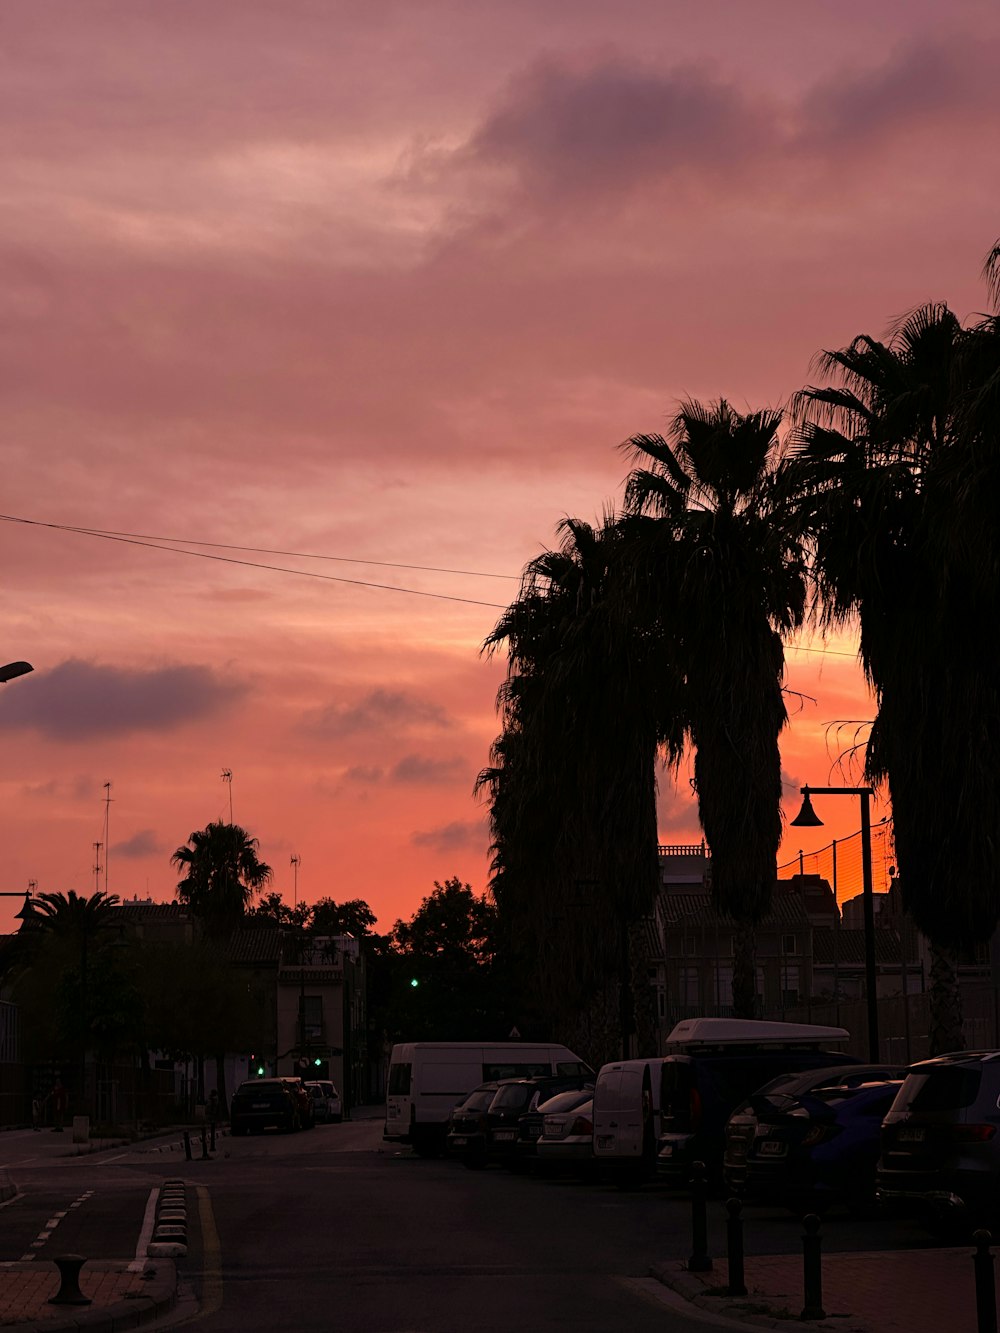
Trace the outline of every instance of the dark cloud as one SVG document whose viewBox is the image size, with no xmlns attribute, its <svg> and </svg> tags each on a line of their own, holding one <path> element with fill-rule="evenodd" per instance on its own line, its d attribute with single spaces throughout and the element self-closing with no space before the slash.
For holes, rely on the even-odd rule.
<svg viewBox="0 0 1000 1333">
<path fill-rule="evenodd" d="M 29 684 L 4 696 L 0 716 L 0 730 L 31 729 L 52 741 L 74 741 L 145 731 L 167 731 L 215 714 L 245 694 L 246 685 L 201 666 L 173 666 L 149 669 L 132 669 L 71 659 L 50 670 L 39 671 Z"/>
<path fill-rule="evenodd" d="M 139 830 L 123 842 L 114 842 L 111 849 L 111 853 L 115 858 L 136 859 L 156 854 L 164 850 L 162 843 L 157 839 L 154 830 L 148 828 Z"/>
<path fill-rule="evenodd" d="M 410 840 L 414 846 L 430 848 L 441 851 L 449 851 L 459 849 L 471 849 L 481 853 L 485 848 L 487 837 L 486 827 L 484 821 L 454 821 L 434 829 L 417 831 L 412 834 Z"/>
<path fill-rule="evenodd" d="M 581 66 L 550 55 L 539 60 L 511 82 L 503 100 L 454 158 L 454 165 L 512 169 L 532 198 L 552 199 L 600 194 L 614 195 L 682 170 L 728 169 L 757 148 L 773 133 L 764 110 L 743 92 L 695 65 L 660 71 L 613 53 Z"/>
<path fill-rule="evenodd" d="M 449 782 L 467 771 L 467 764 L 457 757 L 436 759 L 411 753 L 401 758 L 391 771 L 390 779 L 395 782 L 405 784 L 436 784 Z"/>
<path fill-rule="evenodd" d="M 409 692 L 377 689 L 370 692 L 356 703 L 332 705 L 309 714 L 305 720 L 305 726 L 313 736 L 331 739 L 338 739 L 363 734 L 377 734 L 389 731 L 396 733 L 427 727 L 445 729 L 451 724 L 446 711 L 438 704 Z"/>
<path fill-rule="evenodd" d="M 381 782 L 384 776 L 384 770 L 378 765 L 355 765 L 350 767 L 345 771 L 344 778 L 348 783 L 369 784 Z"/>
<path fill-rule="evenodd" d="M 879 66 L 861 72 L 845 71 L 816 85 L 804 98 L 801 107 L 800 146 L 814 150 L 822 146 L 842 153 L 881 140 L 885 134 L 900 130 L 911 135 L 929 125 L 942 125 L 954 113 L 965 113 L 986 101 L 998 104 L 998 88 L 995 73 L 998 51 L 996 42 L 958 39 L 949 42 L 915 43 L 896 50 Z"/>
</svg>

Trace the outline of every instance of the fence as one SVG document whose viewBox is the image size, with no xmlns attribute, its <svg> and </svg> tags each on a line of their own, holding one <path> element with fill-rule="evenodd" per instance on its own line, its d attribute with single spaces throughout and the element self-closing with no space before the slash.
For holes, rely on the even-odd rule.
<svg viewBox="0 0 1000 1333">
<path fill-rule="evenodd" d="M 820 850 L 808 853 L 800 852 L 795 859 L 778 867 L 778 879 L 787 879 L 799 874 L 819 875 L 832 885 L 838 904 L 863 892 L 862 873 L 862 845 L 860 831 L 842 839 L 835 840 Z M 891 818 L 886 818 L 871 827 L 871 837 L 873 890 L 876 894 L 886 892 L 890 886 L 892 878 L 890 871 L 896 865 Z"/>
<path fill-rule="evenodd" d="M 880 1049 L 878 1059 L 908 1063 L 929 1057 L 930 992 L 878 998 Z M 851 1035 L 846 1047 L 849 1053 L 867 1060 L 867 1009 L 865 999 L 842 1000 L 838 1003 L 830 1002 L 786 1008 L 781 1016 L 786 1021 L 844 1027 Z M 966 1049 L 1000 1049 L 1000 992 L 991 985 L 962 986 L 963 1023 Z M 763 1016 L 773 1019 L 780 1018 L 775 1011 Z"/>
</svg>

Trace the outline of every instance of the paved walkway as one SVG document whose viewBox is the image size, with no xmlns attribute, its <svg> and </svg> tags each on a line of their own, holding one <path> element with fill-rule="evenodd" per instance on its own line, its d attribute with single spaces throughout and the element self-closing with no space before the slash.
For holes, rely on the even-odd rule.
<svg viewBox="0 0 1000 1333">
<path fill-rule="evenodd" d="M 60 1289 L 60 1276 L 55 1264 L 49 1261 L 13 1262 L 0 1263 L 0 1327 L 56 1333 L 85 1327 L 96 1333 L 127 1328 L 163 1315 L 173 1307 L 176 1294 L 176 1269 L 172 1260 L 156 1259 L 138 1265 L 133 1261 L 89 1261 L 81 1270 L 79 1284 L 81 1292 L 92 1300 L 90 1305 L 62 1305 L 49 1303 Z"/>
<path fill-rule="evenodd" d="M 828 1318 L 806 1326 L 853 1333 L 977 1333 L 973 1244 L 955 1248 L 833 1254 L 822 1257 L 822 1305 Z M 654 1268 L 656 1278 L 704 1309 L 753 1324 L 788 1329 L 790 1318 L 798 1321 L 804 1304 L 802 1255 L 774 1256 L 748 1256 L 744 1262 L 748 1297 L 732 1298 L 725 1294 L 728 1277 L 726 1260 L 715 1260 L 712 1272 L 692 1275 L 681 1261 L 668 1261 Z"/>
</svg>

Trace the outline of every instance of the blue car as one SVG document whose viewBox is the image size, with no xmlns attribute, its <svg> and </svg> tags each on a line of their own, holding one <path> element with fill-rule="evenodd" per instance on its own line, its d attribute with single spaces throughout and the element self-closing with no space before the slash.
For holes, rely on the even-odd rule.
<svg viewBox="0 0 1000 1333">
<path fill-rule="evenodd" d="M 906 1069 L 883 1066 L 854 1066 L 777 1079 L 766 1085 L 732 1115 L 727 1125 L 724 1173 L 727 1185 L 752 1200 L 785 1204 L 795 1211 L 823 1211 L 840 1202 L 854 1211 L 865 1212 L 874 1206 L 876 1168 L 879 1155 L 881 1125 L 901 1085 Z"/>
</svg>

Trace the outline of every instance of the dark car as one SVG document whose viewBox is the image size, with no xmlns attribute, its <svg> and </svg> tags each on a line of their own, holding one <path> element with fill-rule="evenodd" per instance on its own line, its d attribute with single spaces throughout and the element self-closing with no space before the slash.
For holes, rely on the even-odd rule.
<svg viewBox="0 0 1000 1333">
<path fill-rule="evenodd" d="M 470 1170 L 480 1168 L 486 1164 L 486 1113 L 498 1088 L 498 1080 L 482 1083 L 454 1107 L 450 1115 L 446 1132 L 446 1145 L 449 1153 L 461 1159 Z"/>
<path fill-rule="evenodd" d="M 285 1080 L 274 1078 L 248 1081 L 241 1084 L 233 1095 L 230 1114 L 231 1135 L 238 1136 L 269 1128 L 276 1128 L 291 1132 L 301 1128 L 302 1122 L 298 1100 Z"/>
<path fill-rule="evenodd" d="M 920 1212 L 933 1229 L 961 1229 L 975 1221 L 995 1221 L 1000 1214 L 1000 1050 L 952 1053 L 913 1065 L 883 1122 L 877 1186 L 879 1200 L 889 1208 Z"/>
<path fill-rule="evenodd" d="M 840 1052 L 800 1046 L 762 1046 L 741 1048 L 733 1046 L 665 1057 L 661 1074 L 661 1127 L 657 1149 L 657 1176 L 665 1182 L 686 1186 L 694 1161 L 704 1162 L 710 1178 L 721 1181 L 726 1127 L 730 1115 L 757 1090 L 780 1076 L 849 1064 L 861 1064 Z"/>
<path fill-rule="evenodd" d="M 881 1066 L 846 1066 L 775 1079 L 729 1117 L 723 1171 L 726 1187 L 754 1199 L 781 1201 L 797 1211 L 820 1211 L 839 1201 L 862 1213 L 874 1205 L 880 1126 L 900 1087 L 905 1071 Z"/>
<path fill-rule="evenodd" d="M 558 1093 L 575 1089 L 593 1089 L 592 1075 L 554 1076 L 501 1080 L 486 1114 L 486 1160 L 515 1163 L 534 1155 L 538 1136 L 541 1131 L 541 1120 L 521 1124 L 537 1106 Z"/>
</svg>

